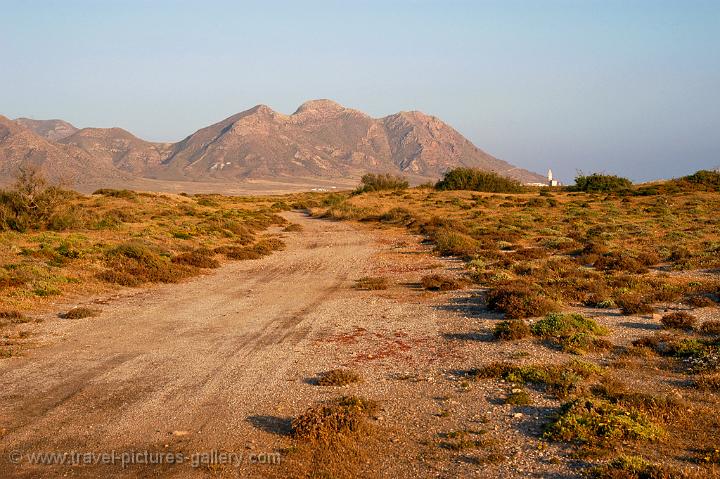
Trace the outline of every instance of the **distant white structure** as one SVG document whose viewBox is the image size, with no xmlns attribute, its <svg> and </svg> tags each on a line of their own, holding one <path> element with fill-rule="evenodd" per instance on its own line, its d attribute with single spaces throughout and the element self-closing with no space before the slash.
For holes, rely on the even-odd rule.
<svg viewBox="0 0 720 479">
<path fill-rule="evenodd" d="M 547 186 L 553 187 L 556 186 L 560 186 L 560 182 L 557 180 L 553 179 L 553 174 L 551 169 L 549 169 L 547 175 Z"/>
<path fill-rule="evenodd" d="M 562 186 L 561 182 L 557 180 L 553 179 L 553 174 L 551 169 L 549 169 L 547 174 L 547 178 L 546 182 L 535 182 L 525 183 L 526 186 L 544 187 L 547 186 L 553 187 L 558 186 Z"/>
</svg>

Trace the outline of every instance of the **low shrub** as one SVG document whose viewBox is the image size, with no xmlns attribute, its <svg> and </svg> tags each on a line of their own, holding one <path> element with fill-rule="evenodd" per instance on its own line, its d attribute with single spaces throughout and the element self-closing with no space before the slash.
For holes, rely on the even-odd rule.
<svg viewBox="0 0 720 479">
<path fill-rule="evenodd" d="M 214 253 L 207 249 L 198 249 L 194 251 L 183 253 L 172 258 L 172 262 L 178 264 L 182 264 L 199 268 L 217 268 L 221 265 L 219 261 L 212 257 Z"/>
<path fill-rule="evenodd" d="M 390 174 L 375 174 L 369 173 L 362 176 L 361 180 L 361 184 L 354 192 L 359 193 L 388 190 L 401 190 L 409 188 L 409 182 L 403 177 Z"/>
<path fill-rule="evenodd" d="M 293 434 L 296 438 L 314 442 L 331 443 L 340 436 L 349 436 L 362 434 L 367 432 L 368 426 L 366 418 L 377 410 L 377 402 L 353 396 L 345 396 L 311 408 L 291 421 L 291 426 Z"/>
<path fill-rule="evenodd" d="M 661 323 L 665 329 L 683 329 L 685 330 L 692 329 L 696 321 L 695 316 L 683 311 L 676 312 L 665 315 L 661 318 Z"/>
<path fill-rule="evenodd" d="M 591 467 L 588 472 L 589 477 L 596 479 L 686 479 L 687 475 L 668 466 L 662 465 L 652 464 L 637 456 L 620 456 L 603 465 Z"/>
<path fill-rule="evenodd" d="M 615 299 L 615 302 L 624 315 L 645 314 L 649 314 L 654 312 L 654 309 L 647 299 L 638 295 L 626 294 Z"/>
<path fill-rule="evenodd" d="M 466 284 L 464 280 L 439 274 L 432 274 L 421 277 L 422 288 L 433 291 L 446 291 L 455 290 L 463 288 Z"/>
<path fill-rule="evenodd" d="M 302 225 L 297 223 L 290 223 L 290 224 L 284 227 L 282 231 L 289 232 L 299 232 L 304 230 L 302 229 L 304 229 Z"/>
<path fill-rule="evenodd" d="M 598 324 L 593 320 L 576 313 L 567 314 L 555 313 L 550 313 L 544 318 L 534 323 L 531 329 L 533 334 L 540 337 L 552 337 L 556 338 L 568 336 L 577 333 L 607 334 L 607 330 Z"/>
<path fill-rule="evenodd" d="M 532 400 L 528 392 L 520 389 L 512 390 L 504 400 L 505 404 L 515 405 L 519 406 L 532 404 Z"/>
<path fill-rule="evenodd" d="M 18 311 L 12 310 L 0 310 L 0 325 L 8 323 L 15 324 L 19 324 L 26 323 L 32 320 L 26 316 L 22 313 Z"/>
<path fill-rule="evenodd" d="M 541 316 L 559 309 L 559 305 L 524 283 L 517 283 L 504 285 L 490 290 L 487 295 L 487 303 L 489 308 L 493 310 L 504 312 L 506 318 L 513 319 L 520 319 Z"/>
<path fill-rule="evenodd" d="M 630 189 L 632 186 L 632 182 L 628 179 L 614 175 L 610 175 L 598 173 L 594 173 L 589 175 L 578 175 L 575 179 L 575 185 L 569 189 L 576 191 L 593 192 L 616 192 Z"/>
<path fill-rule="evenodd" d="M 11 230 L 22 232 L 33 229 L 64 230 L 82 223 L 79 213 L 72 201 L 77 197 L 77 193 L 54 186 L 49 185 L 37 170 L 21 168 L 15 184 L 11 190 L 0 190 L 0 231 Z"/>
<path fill-rule="evenodd" d="M 610 349 L 613 344 L 603 339 L 598 338 L 595 336 L 607 334 L 607 330 L 594 321 L 579 314 L 570 314 L 550 313 L 544 318 L 532 325 L 531 331 L 536 336 L 551 340 L 561 347 L 564 351 L 576 354 L 582 354 L 587 351 L 594 351 Z"/>
<path fill-rule="evenodd" d="M 389 282 L 387 278 L 383 277 L 364 277 L 356 280 L 356 288 L 366 290 L 386 290 L 389 286 Z"/>
<path fill-rule="evenodd" d="M 107 252 L 105 261 L 108 269 L 100 274 L 100 278 L 106 281 L 126 286 L 136 286 L 149 282 L 174 283 L 193 275 L 194 268 L 181 264 L 173 263 L 160 255 L 150 247 L 142 243 L 131 241 L 120 245 Z"/>
<path fill-rule="evenodd" d="M 702 324 L 699 329 L 703 334 L 714 335 L 720 335 L 720 320 L 710 320 L 712 321 L 707 321 Z"/>
<path fill-rule="evenodd" d="M 695 295 L 689 297 L 686 302 L 690 305 L 697 308 L 708 307 L 712 307 L 717 304 L 709 297 L 704 295 Z"/>
<path fill-rule="evenodd" d="M 101 310 L 85 307 L 76 307 L 64 313 L 61 313 L 59 316 L 64 319 L 82 319 L 90 317 L 94 317 L 100 314 Z"/>
<path fill-rule="evenodd" d="M 101 188 L 103 189 L 98 189 L 93 192 L 92 195 L 100 195 L 110 197 L 129 199 L 136 199 L 138 195 L 134 192 L 126 189 L 119 189 Z"/>
<path fill-rule="evenodd" d="M 531 334 L 530 326 L 524 320 L 505 320 L 507 321 L 502 321 L 495 326 L 494 331 L 494 336 L 499 339 L 506 340 L 518 340 L 527 337 Z"/>
<path fill-rule="evenodd" d="M 578 391 L 583 381 L 600 373 L 600 369 L 595 364 L 579 361 L 570 361 L 564 364 L 517 366 L 507 362 L 493 362 L 481 368 L 465 371 L 466 376 L 476 379 L 488 378 L 500 379 L 519 384 L 538 384 L 544 386 L 559 397 L 565 397 L 571 393 Z"/>
<path fill-rule="evenodd" d="M 694 381 L 695 386 L 699 389 L 706 390 L 714 392 L 720 392 L 720 371 L 715 373 L 708 373 L 697 375 Z"/>
<path fill-rule="evenodd" d="M 358 382 L 362 379 L 358 372 L 348 369 L 335 369 L 322 373 L 316 383 L 317 385 L 324 386 L 343 386 Z"/>
<path fill-rule="evenodd" d="M 641 261 L 625 253 L 608 253 L 601 256 L 594 262 L 593 266 L 597 269 L 605 271 L 623 271 L 629 273 L 639 274 L 646 273 L 648 270 L 647 265 Z"/>
<path fill-rule="evenodd" d="M 568 442 L 575 441 L 582 443 L 593 442 L 604 440 L 622 440 L 626 439 L 657 440 L 663 435 L 663 430 L 655 425 L 641 413 L 634 409 L 627 409 L 620 406 L 598 398 L 579 398 L 565 404 L 561 407 L 552 423 L 547 428 L 543 436 L 551 440 Z"/>
<path fill-rule="evenodd" d="M 435 251 L 444 256 L 470 256 L 477 252 L 479 248 L 479 244 L 477 240 L 463 233 L 443 228 L 435 232 L 432 239 L 435 244 Z"/>
</svg>

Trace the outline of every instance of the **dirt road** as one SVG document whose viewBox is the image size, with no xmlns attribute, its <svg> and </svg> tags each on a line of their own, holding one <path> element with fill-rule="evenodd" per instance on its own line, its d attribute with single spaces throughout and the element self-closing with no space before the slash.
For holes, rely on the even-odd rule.
<svg viewBox="0 0 720 479">
<path fill-rule="evenodd" d="M 68 324 L 67 340 L 34 351 L 26 357 L 0 364 L 0 429 L 4 430 L 0 475 L 52 476 L 68 467 L 30 466 L 24 457 L 19 466 L 7 463 L 9 452 L 161 450 L 182 448 L 200 451 L 246 449 L 248 440 L 263 423 L 262 414 L 288 398 L 289 370 L 295 363 L 314 360 L 309 338 L 352 310 L 345 305 L 341 291 L 348 288 L 361 274 L 373 250 L 372 239 L 346 224 L 308 220 L 298 214 L 290 214 L 292 220 L 304 225 L 304 232 L 287 236 L 288 248 L 262 260 L 233 263 L 213 273 L 183 284 L 163 286 L 107 305 L 101 317 Z M 91 468 L 69 468 L 71 474 L 89 473 Z"/>
</svg>

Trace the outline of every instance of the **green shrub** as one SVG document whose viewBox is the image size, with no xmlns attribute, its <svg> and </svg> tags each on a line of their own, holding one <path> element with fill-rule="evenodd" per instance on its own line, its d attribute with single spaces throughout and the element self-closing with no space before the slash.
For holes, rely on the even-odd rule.
<svg viewBox="0 0 720 479">
<path fill-rule="evenodd" d="M 575 179 L 575 184 L 571 189 L 575 191 L 594 192 L 611 192 L 631 189 L 633 183 L 628 179 L 617 176 L 598 173 L 594 173 L 590 175 L 578 175 Z"/>
<path fill-rule="evenodd" d="M 620 406 L 598 398 L 579 398 L 563 405 L 557 414 L 553 422 L 547 427 L 544 436 L 550 440 L 563 441 L 594 442 L 600 440 L 617 440 L 630 439 L 657 440 L 663 435 L 663 431 L 635 409 L 627 409 Z"/>
<path fill-rule="evenodd" d="M 700 189 L 712 191 L 720 191 L 720 172 L 717 171 L 701 170 L 691 175 L 683 177 L 674 181 L 682 184 L 689 184 L 692 189 Z"/>
<path fill-rule="evenodd" d="M 126 189 L 117 189 L 103 188 L 94 191 L 91 195 L 100 195 L 110 197 L 129 199 L 137 199 L 137 193 Z"/>
<path fill-rule="evenodd" d="M 193 274 L 193 268 L 182 264 L 176 264 L 161 256 L 147 245 L 137 242 L 128 242 L 111 249 L 106 255 L 106 263 L 108 269 L 100 274 L 100 278 L 106 281 L 126 286 L 136 286 L 149 282 L 175 283 Z"/>
<path fill-rule="evenodd" d="M 525 191 L 525 188 L 516 180 L 502 176 L 495 172 L 471 168 L 460 167 L 451 170 L 445 173 L 444 178 L 436 184 L 436 189 L 441 190 L 466 190 L 487 192 L 518 193 Z"/>
<path fill-rule="evenodd" d="M 576 313 L 569 314 L 551 313 L 544 318 L 533 324 L 531 330 L 534 335 L 542 337 L 552 337 L 556 338 L 568 336 L 577 333 L 607 334 L 607 330 L 598 324 L 593 320 Z"/>
<path fill-rule="evenodd" d="M 64 230 L 74 226 L 78 226 L 81 222 L 80 215 L 71 201 L 78 196 L 75 192 L 69 191 L 53 186 L 49 186 L 37 170 L 27 169 L 21 169 L 15 184 L 12 190 L 0 190 L 0 230 L 12 230 L 22 232 L 32 229 Z"/>
<path fill-rule="evenodd" d="M 584 380 L 600 373 L 599 367 L 591 363 L 575 360 L 562 364 L 517 366 L 506 362 L 493 362 L 481 368 L 468 370 L 466 374 L 473 378 L 490 378 L 503 379 L 510 382 L 521 384 L 538 384 L 543 385 L 550 391 L 561 397 L 565 397 L 578 390 Z"/>
<path fill-rule="evenodd" d="M 463 233 L 444 228 L 440 228 L 434 233 L 433 238 L 435 245 L 435 249 L 441 256 L 470 256 L 478 251 L 479 245 L 478 241 L 471 237 Z"/>
<path fill-rule="evenodd" d="M 361 185 L 356 189 L 355 193 L 361 193 L 386 190 L 400 190 L 407 189 L 409 185 L 408 181 L 402 177 L 389 174 L 375 174 L 369 173 L 362 176 L 361 181 Z"/>
</svg>

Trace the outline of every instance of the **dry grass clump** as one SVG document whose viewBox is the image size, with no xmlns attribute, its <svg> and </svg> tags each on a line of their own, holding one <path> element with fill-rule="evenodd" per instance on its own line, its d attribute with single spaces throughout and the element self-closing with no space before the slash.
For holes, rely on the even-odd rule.
<svg viewBox="0 0 720 479">
<path fill-rule="evenodd" d="M 493 333 L 496 338 L 504 340 L 518 340 L 530 336 L 531 332 L 530 326 L 524 320 L 505 320 L 496 325 Z"/>
<path fill-rule="evenodd" d="M 342 436 L 355 436 L 367 433 L 369 426 L 366 419 L 377 410 L 378 404 L 374 401 L 354 396 L 344 396 L 320 405 L 312 407 L 302 414 L 291 421 L 292 434 L 297 438 L 313 442 L 330 443 Z"/>
<path fill-rule="evenodd" d="M 172 262 L 178 264 L 182 264 L 199 268 L 217 268 L 220 266 L 220 262 L 213 257 L 214 253 L 210 250 L 203 248 L 189 252 L 183 253 L 172 258 Z"/>
<path fill-rule="evenodd" d="M 389 286 L 389 282 L 387 278 L 383 277 L 363 277 L 355 281 L 356 288 L 364 290 L 386 290 Z"/>
<path fill-rule="evenodd" d="M 645 298 L 638 295 L 626 294 L 615 299 L 615 302 L 624 315 L 645 314 L 650 314 L 654 312 L 654 309 L 651 303 Z"/>
<path fill-rule="evenodd" d="M 302 225 L 300 224 L 295 223 L 291 223 L 289 224 L 283 228 L 283 231 L 288 232 L 300 232 L 304 229 Z"/>
<path fill-rule="evenodd" d="M 589 477 L 596 479 L 689 479 L 689 476 L 685 473 L 674 469 L 668 466 L 650 463 L 639 457 L 635 456 L 620 456 L 603 465 L 591 467 L 588 472 Z"/>
<path fill-rule="evenodd" d="M 487 303 L 489 308 L 493 310 L 504 312 L 506 318 L 513 319 L 520 319 L 541 316 L 551 312 L 559 310 L 559 305 L 525 283 L 511 283 L 495 288 L 488 292 L 487 297 Z"/>
<path fill-rule="evenodd" d="M 100 274 L 100 278 L 108 282 L 128 286 L 136 286 L 150 282 L 175 283 L 194 274 L 194 268 L 181 264 L 173 263 L 143 243 L 135 242 L 128 242 L 111 249 L 106 255 L 106 265 L 108 269 Z"/>
<path fill-rule="evenodd" d="M 697 375 L 694 381 L 695 386 L 699 389 L 715 392 L 720 392 L 720 371 L 715 373 L 709 373 Z"/>
<path fill-rule="evenodd" d="M 435 251 L 444 256 L 456 256 L 465 257 L 470 256 L 477 252 L 479 248 L 479 242 L 466 234 L 448 229 L 443 228 L 436 231 L 433 236 L 433 240 L 435 244 Z"/>
<path fill-rule="evenodd" d="M 26 323 L 31 321 L 31 319 L 20 312 L 15 310 L 0 310 L 0 327 L 9 324 L 21 324 Z"/>
<path fill-rule="evenodd" d="M 696 322 L 696 317 L 684 311 L 679 311 L 665 315 L 661 318 L 661 322 L 664 328 L 669 329 L 677 329 L 688 330 L 692 329 Z"/>
<path fill-rule="evenodd" d="M 687 304 L 697 308 L 707 307 L 711 307 L 716 305 L 715 301 L 713 301 L 710 297 L 703 295 L 695 295 L 687 298 Z"/>
<path fill-rule="evenodd" d="M 64 319 L 81 319 L 98 316 L 102 312 L 98 309 L 96 309 L 85 307 L 76 307 L 64 313 L 61 313 L 59 316 Z"/>
<path fill-rule="evenodd" d="M 283 250 L 286 244 L 279 238 L 265 238 L 260 240 L 253 245 L 249 246 L 236 246 L 228 245 L 215 248 L 213 252 L 225 255 L 227 259 L 236 260 L 252 260 L 259 259 L 270 254 L 274 251 Z"/>
<path fill-rule="evenodd" d="M 647 265 L 626 253 L 606 253 L 605 255 L 601 256 L 594 262 L 593 266 L 597 269 L 605 271 L 623 271 L 629 273 L 639 274 L 646 273 L 648 270 Z M 652 264 L 652 259 L 648 258 L 645 259 Z"/>
<path fill-rule="evenodd" d="M 22 322 L 23 319 L 25 319 L 25 315 L 19 311 L 11 310 L 0 310 L 0 320 L 9 320 L 15 322 Z"/>
<path fill-rule="evenodd" d="M 710 320 L 712 321 L 707 321 L 702 324 L 699 329 L 703 334 L 714 335 L 720 335 L 720 321 L 716 320 Z"/>
<path fill-rule="evenodd" d="M 362 378 L 360 374 L 353 370 L 347 369 L 335 369 L 322 373 L 316 383 L 318 386 L 344 386 L 362 381 Z"/>
<path fill-rule="evenodd" d="M 444 449 L 455 451 L 460 451 L 489 446 L 492 442 L 492 441 L 483 437 L 488 432 L 484 430 L 475 430 L 463 429 L 465 430 L 454 431 L 443 433 L 439 433 L 438 436 L 443 439 L 439 442 L 438 446 Z"/>
<path fill-rule="evenodd" d="M 421 278 L 422 288 L 433 291 L 448 291 L 462 289 L 467 284 L 464 280 L 440 274 L 432 274 L 430 275 L 426 275 Z"/>
</svg>

